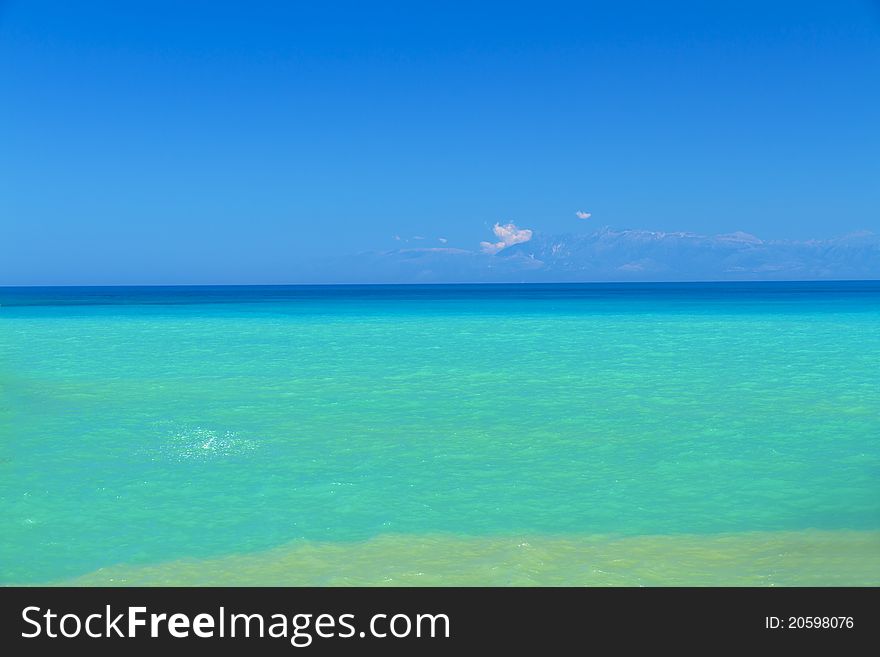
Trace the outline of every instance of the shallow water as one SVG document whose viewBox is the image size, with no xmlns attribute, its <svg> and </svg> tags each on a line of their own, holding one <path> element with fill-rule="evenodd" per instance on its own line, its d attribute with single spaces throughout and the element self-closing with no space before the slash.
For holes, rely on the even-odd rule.
<svg viewBox="0 0 880 657">
<path fill-rule="evenodd" d="M 876 531 L 880 530 L 880 283 L 788 284 L 329 287 L 315 288 L 0 289 L 0 582 L 101 581 L 105 574 L 136 583 L 243 583 L 267 581 L 309 558 L 315 567 L 300 569 L 303 582 L 382 583 L 373 573 L 389 573 L 396 582 L 441 584 L 721 583 L 878 584 Z M 590 575 L 590 563 L 607 563 L 617 551 L 642 555 L 632 567 L 607 570 L 609 578 Z M 804 558 L 773 557 L 788 540 Z M 691 555 L 701 576 L 690 574 L 680 555 Z M 540 552 L 540 569 L 522 541 Z"/>
<path fill-rule="evenodd" d="M 566 536 L 473 537 L 384 535 L 363 542 L 343 543 L 297 542 L 264 552 L 196 560 L 182 560 L 150 566 L 114 566 L 57 584 L 113 586 L 161 585 L 209 586 L 213 584 L 275 586 L 668 586 L 880 586 L 880 532 L 819 531 L 809 530 L 798 532 L 764 532 L 712 535 L 676 535 L 628 537 Z"/>
</svg>

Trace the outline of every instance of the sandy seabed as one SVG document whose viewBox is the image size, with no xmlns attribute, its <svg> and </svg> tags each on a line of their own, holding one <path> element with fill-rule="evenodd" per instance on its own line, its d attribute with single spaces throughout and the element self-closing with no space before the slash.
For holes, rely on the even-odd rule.
<svg viewBox="0 0 880 657">
<path fill-rule="evenodd" d="M 465 537 L 449 535 L 385 535 L 361 542 L 295 542 L 263 552 L 231 555 L 200 560 L 183 559 L 154 565 L 114 565 L 54 585 L 70 586 L 590 586 L 880 586 L 880 531 L 809 531 L 757 532 L 705 535 L 667 535 L 624 537 L 598 536 L 526 536 Z"/>
</svg>

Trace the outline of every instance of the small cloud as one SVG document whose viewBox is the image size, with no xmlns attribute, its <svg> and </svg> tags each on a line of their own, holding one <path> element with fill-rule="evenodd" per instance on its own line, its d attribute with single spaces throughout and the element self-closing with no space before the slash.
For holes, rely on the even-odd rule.
<svg viewBox="0 0 880 657">
<path fill-rule="evenodd" d="M 448 239 L 443 237 L 439 237 L 438 240 L 440 242 L 444 244 L 448 243 Z"/>
<path fill-rule="evenodd" d="M 480 246 L 485 253 L 494 254 L 512 245 L 529 241 L 532 237 L 533 233 L 530 229 L 519 229 L 513 222 L 503 225 L 496 223 L 493 228 L 494 235 L 499 238 L 499 242 L 481 242 Z"/>
<path fill-rule="evenodd" d="M 415 237 L 414 235 L 412 239 L 417 240 L 422 240 L 426 239 L 422 236 L 416 235 Z"/>
<path fill-rule="evenodd" d="M 591 213 L 578 210 L 575 214 L 580 219 L 588 219 L 591 217 Z"/>
<path fill-rule="evenodd" d="M 396 241 L 401 241 L 401 237 L 398 235 L 394 235 L 393 238 Z"/>
</svg>

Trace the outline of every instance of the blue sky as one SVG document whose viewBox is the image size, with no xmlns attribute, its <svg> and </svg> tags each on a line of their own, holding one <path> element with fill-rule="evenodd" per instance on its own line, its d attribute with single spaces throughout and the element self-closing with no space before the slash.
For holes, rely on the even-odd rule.
<svg viewBox="0 0 880 657">
<path fill-rule="evenodd" d="M 880 4 L 868 0 L 824 2 L 351 2 L 60 2 L 0 0 L 0 284 L 283 282 L 358 281 L 364 274 L 362 252 L 383 253 L 415 248 L 461 249 L 491 259 L 479 242 L 495 243 L 495 223 L 543 235 L 585 235 L 605 227 L 711 235 L 743 231 L 767 240 L 805 241 L 880 229 Z M 455 278 L 452 263 L 433 269 L 436 279 Z"/>
</svg>

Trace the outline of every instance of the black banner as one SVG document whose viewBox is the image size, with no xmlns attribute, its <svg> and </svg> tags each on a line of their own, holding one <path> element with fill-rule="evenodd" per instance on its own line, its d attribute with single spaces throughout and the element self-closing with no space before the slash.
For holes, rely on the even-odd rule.
<svg viewBox="0 0 880 657">
<path fill-rule="evenodd" d="M 0 590 L 0 646 L 5 654 L 39 653 L 86 649 L 91 655 L 118 654 L 129 647 L 159 649 L 165 655 L 202 653 L 292 654 L 336 654 L 380 651 L 393 654 L 446 654 L 461 650 L 561 651 L 573 646 L 587 651 L 610 645 L 616 650 L 657 646 L 711 650 L 723 647 L 782 647 L 807 646 L 843 650 L 876 642 L 880 596 L 876 588 L 719 588 L 709 589 L 437 588 L 433 589 L 333 588 L 10 588 Z"/>
</svg>

